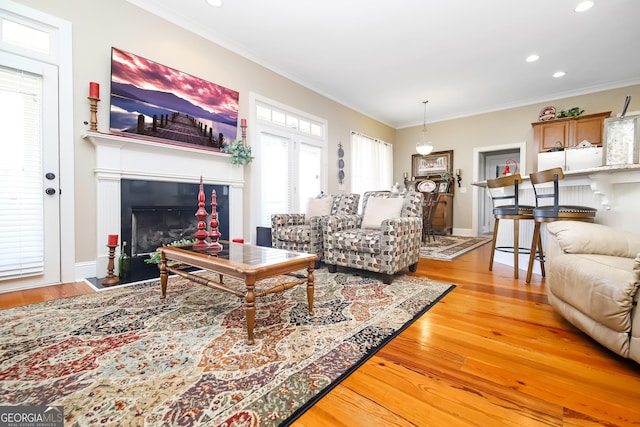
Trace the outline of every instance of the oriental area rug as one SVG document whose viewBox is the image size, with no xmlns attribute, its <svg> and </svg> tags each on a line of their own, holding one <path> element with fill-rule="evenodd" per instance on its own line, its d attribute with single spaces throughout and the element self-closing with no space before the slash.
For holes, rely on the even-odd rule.
<svg viewBox="0 0 640 427">
<path fill-rule="evenodd" d="M 490 242 L 493 239 L 480 237 L 446 236 L 435 236 L 435 242 L 433 238 L 428 242 L 422 242 L 422 246 L 420 250 L 420 257 L 441 260 L 452 260 L 470 251 Z"/>
<path fill-rule="evenodd" d="M 161 300 L 159 281 L 4 310 L 0 311 L 0 405 L 59 405 L 63 407 L 65 426 L 273 426 L 289 424 L 384 345 L 456 286 L 407 275 L 396 275 L 391 285 L 384 285 L 378 275 L 351 270 L 330 274 L 323 268 L 315 271 L 315 315 L 309 316 L 305 285 L 256 299 L 256 345 L 247 345 L 243 299 L 176 277 L 170 278 L 166 300 Z M 241 283 L 225 276 L 225 283 L 244 288 Z M 269 287 L 288 278 L 277 277 L 268 280 Z"/>
</svg>

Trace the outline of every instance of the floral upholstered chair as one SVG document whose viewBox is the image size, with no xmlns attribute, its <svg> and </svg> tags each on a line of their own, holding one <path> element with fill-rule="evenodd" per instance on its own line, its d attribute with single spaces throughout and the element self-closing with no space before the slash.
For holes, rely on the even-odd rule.
<svg viewBox="0 0 640 427">
<path fill-rule="evenodd" d="M 324 261 L 330 272 L 335 272 L 338 266 L 342 266 L 382 273 L 384 284 L 391 284 L 393 274 L 408 266 L 411 272 L 415 272 L 420 255 L 423 222 L 422 213 L 423 195 L 419 192 L 409 192 L 402 194 L 380 191 L 382 192 L 366 192 L 363 196 L 363 215 L 332 215 L 326 221 L 324 229 Z"/>
<path fill-rule="evenodd" d="M 350 214 L 357 214 L 360 194 L 351 193 L 349 194 L 339 194 L 320 198 L 310 199 L 306 214 L 273 214 L 271 218 L 272 227 L 271 234 L 273 248 L 316 254 L 321 261 L 324 257 L 323 242 L 323 227 L 329 215 Z"/>
</svg>

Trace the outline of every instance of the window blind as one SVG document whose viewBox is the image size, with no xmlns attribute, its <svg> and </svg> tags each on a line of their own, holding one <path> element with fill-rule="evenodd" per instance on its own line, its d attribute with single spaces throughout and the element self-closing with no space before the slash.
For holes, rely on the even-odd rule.
<svg viewBox="0 0 640 427">
<path fill-rule="evenodd" d="M 261 186 L 261 196 L 263 207 L 261 214 L 261 226 L 271 227 L 271 215 L 275 213 L 285 213 L 290 212 L 291 198 L 290 192 L 292 175 L 289 157 L 290 148 L 289 146 L 291 142 L 286 138 L 266 133 L 262 133 L 260 143 L 264 149 L 262 152 L 262 163 L 265 168 L 262 173 Z"/>
<path fill-rule="evenodd" d="M 0 67 L 0 126 L 2 130 L 0 168 L 0 280 L 29 276 L 42 273 L 44 268 L 43 220 L 42 159 L 41 123 L 42 107 L 42 76 L 10 68 Z"/>
</svg>

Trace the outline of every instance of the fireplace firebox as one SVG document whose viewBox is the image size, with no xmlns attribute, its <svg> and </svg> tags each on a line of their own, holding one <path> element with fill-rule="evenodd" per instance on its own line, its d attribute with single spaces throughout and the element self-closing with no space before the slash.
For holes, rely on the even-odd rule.
<svg viewBox="0 0 640 427">
<path fill-rule="evenodd" d="M 122 241 L 128 241 L 127 251 L 131 257 L 145 257 L 155 251 L 157 247 L 182 239 L 192 239 L 194 234 L 197 230 L 197 220 L 195 216 L 198 206 L 199 183 L 163 182 L 158 181 L 128 180 L 122 179 L 121 184 L 121 229 Z M 205 207 L 209 215 L 205 223 L 209 224 L 211 212 L 211 191 L 216 190 L 218 220 L 219 224 L 218 229 L 221 234 L 221 239 L 229 239 L 229 190 L 227 185 L 212 185 L 204 184 L 204 190 L 206 198 Z"/>
</svg>

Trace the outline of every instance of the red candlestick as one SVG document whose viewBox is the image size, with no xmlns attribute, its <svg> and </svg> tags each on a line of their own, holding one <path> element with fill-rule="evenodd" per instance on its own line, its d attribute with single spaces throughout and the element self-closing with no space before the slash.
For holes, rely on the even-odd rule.
<svg viewBox="0 0 640 427">
<path fill-rule="evenodd" d="M 247 125 L 246 119 L 244 118 L 242 118 L 241 121 L 241 127 L 246 127 Z"/>
<path fill-rule="evenodd" d="M 93 98 L 99 99 L 99 84 L 95 82 L 90 82 L 89 91 L 89 95 L 92 99 Z"/>
<path fill-rule="evenodd" d="M 118 244 L 118 235 L 116 234 L 111 234 L 109 235 L 108 236 L 108 246 L 117 246 Z"/>
<path fill-rule="evenodd" d="M 208 237 L 208 233 L 206 230 L 206 226 L 205 219 L 207 218 L 208 214 L 205 208 L 205 197 L 203 185 L 203 180 L 201 175 L 200 180 L 200 187 L 198 197 L 198 209 L 195 215 L 198 220 L 197 230 L 194 236 L 198 241 L 192 247 L 197 250 L 205 249 L 210 245 L 204 240 Z"/>
</svg>

